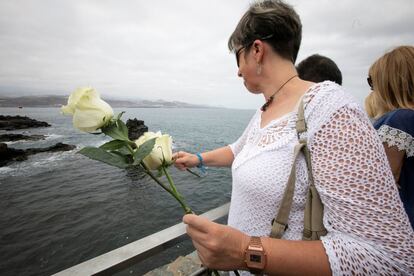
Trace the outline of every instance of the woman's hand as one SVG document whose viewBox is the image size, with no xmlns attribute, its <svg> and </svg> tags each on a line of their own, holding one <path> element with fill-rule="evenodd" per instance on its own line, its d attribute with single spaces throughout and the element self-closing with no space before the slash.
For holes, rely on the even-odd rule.
<svg viewBox="0 0 414 276">
<path fill-rule="evenodd" d="M 193 244 L 197 250 L 200 259 L 205 266 L 212 269 L 225 270 L 246 269 L 246 265 L 244 261 L 244 253 L 249 243 L 250 237 L 239 231 L 231 227 L 215 223 L 210 221 L 206 218 L 190 214 L 184 216 L 183 221 L 187 226 L 187 234 L 193 239 Z"/>
<path fill-rule="evenodd" d="M 199 161 L 198 157 L 194 154 L 191 154 L 183 151 L 179 151 L 179 152 L 173 154 L 173 158 L 175 167 L 180 170 L 183 171 L 187 170 L 186 169 L 194 167 L 198 165 L 200 161 Z"/>
</svg>

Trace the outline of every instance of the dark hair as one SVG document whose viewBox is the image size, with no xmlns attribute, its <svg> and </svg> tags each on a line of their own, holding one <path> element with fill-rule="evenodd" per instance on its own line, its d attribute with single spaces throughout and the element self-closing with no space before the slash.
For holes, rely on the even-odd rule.
<svg viewBox="0 0 414 276">
<path fill-rule="evenodd" d="M 282 57 L 295 63 L 300 46 L 302 35 L 302 25 L 299 16 L 292 7 L 280 0 L 265 0 L 252 3 L 250 7 L 240 20 L 236 28 L 229 39 L 228 44 L 230 51 L 234 51 L 236 47 L 241 46 L 250 48 L 252 42 L 256 39 L 265 39 L 272 47 L 274 51 Z"/>
<path fill-rule="evenodd" d="M 298 64 L 297 67 L 298 74 L 301 79 L 310 81 L 318 83 L 323 81 L 328 80 L 335 82 L 340 85 L 342 85 L 342 75 L 340 70 L 334 61 L 327 57 L 318 54 L 314 54 L 305 59 Z"/>
</svg>

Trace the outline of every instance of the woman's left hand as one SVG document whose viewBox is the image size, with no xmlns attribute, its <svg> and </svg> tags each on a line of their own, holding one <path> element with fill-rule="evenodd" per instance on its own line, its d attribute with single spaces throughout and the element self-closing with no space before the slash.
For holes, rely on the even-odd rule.
<svg viewBox="0 0 414 276">
<path fill-rule="evenodd" d="M 246 265 L 244 261 L 244 252 L 248 245 L 250 237 L 239 231 L 231 227 L 212 222 L 205 218 L 191 214 L 184 216 L 183 221 L 187 226 L 187 233 L 192 239 L 194 245 L 198 252 L 200 259 L 205 266 L 212 269 L 225 270 L 246 269 Z"/>
</svg>

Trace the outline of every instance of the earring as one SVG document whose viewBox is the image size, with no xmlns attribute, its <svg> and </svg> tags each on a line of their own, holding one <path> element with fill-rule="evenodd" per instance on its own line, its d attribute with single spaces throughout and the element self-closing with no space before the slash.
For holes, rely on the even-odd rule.
<svg viewBox="0 0 414 276">
<path fill-rule="evenodd" d="M 258 75 L 260 75 L 262 71 L 262 68 L 260 63 L 257 64 L 256 73 Z"/>
</svg>

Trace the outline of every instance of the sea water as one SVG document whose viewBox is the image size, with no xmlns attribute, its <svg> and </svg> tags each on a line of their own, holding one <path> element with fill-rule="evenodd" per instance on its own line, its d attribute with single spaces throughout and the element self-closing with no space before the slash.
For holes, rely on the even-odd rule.
<svg viewBox="0 0 414 276">
<path fill-rule="evenodd" d="M 7 144 L 14 148 L 47 147 L 59 142 L 76 145 L 76 149 L 68 152 L 42 153 L 30 156 L 27 161 L 13 163 L 0 169 L 0 255 L 2 259 L 0 263 L 0 275 L 50 275 L 181 222 L 183 212 L 178 203 L 152 180 L 141 173 L 129 170 L 122 170 L 87 158 L 75 152 L 85 146 L 98 146 L 108 141 L 108 137 L 83 133 L 72 127 L 71 117 L 61 115 L 58 108 L 0 108 L 0 114 L 28 116 L 34 119 L 48 122 L 52 127 L 19 130 L 0 133 L 21 133 L 29 135 L 39 134 L 45 135 L 47 139 L 36 141 L 19 141 Z M 115 114 L 124 111 L 123 119 L 134 118 L 144 120 L 150 131 L 160 131 L 172 135 L 174 151 L 202 152 L 224 146 L 235 141 L 242 133 L 254 111 L 250 110 L 218 109 L 146 108 L 125 108 L 115 110 Z M 170 171 L 178 189 L 190 207 L 197 213 L 202 213 L 230 201 L 231 193 L 231 172 L 229 168 L 209 168 L 207 177 L 198 178 L 186 172 L 181 172 L 172 167 Z M 186 245 L 176 247 L 166 254 L 154 257 L 119 274 L 140 275 L 150 269 L 161 265 L 192 249 L 190 240 Z"/>
</svg>

